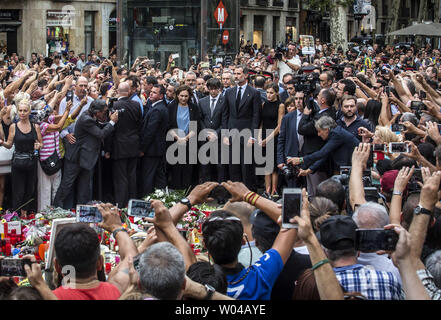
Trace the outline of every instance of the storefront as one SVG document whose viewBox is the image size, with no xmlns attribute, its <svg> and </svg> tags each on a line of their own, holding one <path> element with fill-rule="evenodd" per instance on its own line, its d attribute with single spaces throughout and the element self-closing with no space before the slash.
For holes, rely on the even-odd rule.
<svg viewBox="0 0 441 320">
<path fill-rule="evenodd" d="M 150 1 L 126 0 L 120 3 L 119 14 L 122 18 L 118 24 L 119 32 L 118 40 L 119 58 L 122 64 L 131 64 L 137 56 L 147 56 L 151 59 L 161 63 L 161 69 L 165 69 L 170 54 L 180 54 L 175 63 L 185 68 L 200 61 L 207 53 L 211 59 L 223 59 L 229 55 L 234 57 L 237 51 L 238 43 L 238 2 L 231 0 L 212 1 L 204 0 L 184 0 L 164 1 L 154 0 Z"/>
<path fill-rule="evenodd" d="M 18 52 L 17 47 L 17 28 L 21 25 L 20 14 L 20 10 L 0 10 L 0 54 L 10 54 Z"/>
<path fill-rule="evenodd" d="M 46 23 L 47 41 L 46 50 L 46 55 L 50 55 L 54 53 L 63 54 L 69 52 L 69 44 L 71 29 L 73 26 L 73 20 L 75 12 L 56 10 L 47 10 Z"/>
</svg>

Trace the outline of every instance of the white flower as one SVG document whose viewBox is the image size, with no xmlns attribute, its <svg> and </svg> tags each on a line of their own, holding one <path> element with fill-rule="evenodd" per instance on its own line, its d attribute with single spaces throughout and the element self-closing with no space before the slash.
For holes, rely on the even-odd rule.
<svg viewBox="0 0 441 320">
<path fill-rule="evenodd" d="M 176 205 L 176 202 L 172 201 L 174 202 L 171 202 L 172 207 L 173 206 Z"/>
</svg>

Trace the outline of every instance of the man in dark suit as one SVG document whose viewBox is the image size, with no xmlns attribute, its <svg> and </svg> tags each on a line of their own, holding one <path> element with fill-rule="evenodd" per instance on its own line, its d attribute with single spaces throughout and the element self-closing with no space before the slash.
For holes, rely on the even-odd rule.
<svg viewBox="0 0 441 320">
<path fill-rule="evenodd" d="M 285 115 L 282 120 L 278 141 L 277 150 L 277 165 L 280 170 L 286 165 L 289 158 L 297 157 L 301 156 L 301 150 L 303 146 L 304 140 L 303 136 L 298 133 L 298 125 L 303 114 L 304 106 L 304 92 L 297 92 L 295 96 L 295 104 L 297 109 Z M 289 188 L 293 188 L 299 185 L 297 177 L 291 177 L 286 179 L 288 189 Z"/>
<path fill-rule="evenodd" d="M 75 128 L 75 135 L 77 142 L 73 145 L 74 147 L 70 155 L 65 157 L 65 169 L 60 186 L 55 197 L 54 202 L 54 207 L 63 207 L 63 202 L 70 192 L 75 181 L 78 176 L 78 196 L 77 203 L 84 204 L 92 200 L 90 198 L 91 177 L 101 149 L 102 140 L 111 134 L 118 119 L 118 112 L 115 112 L 110 115 L 110 121 L 101 128 L 98 125 L 97 121 L 103 122 L 107 120 L 108 108 L 106 102 L 102 100 L 96 100 L 91 103 L 88 111 L 84 112 L 77 121 Z"/>
<path fill-rule="evenodd" d="M 199 102 L 199 110 L 200 108 L 202 130 L 210 131 L 207 135 L 205 142 L 210 144 L 214 143 L 218 152 L 222 146 L 220 142 L 222 123 L 222 113 L 225 106 L 225 98 L 220 94 L 221 86 L 221 81 L 216 78 L 212 78 L 207 81 L 207 87 L 209 91 L 209 96 L 202 98 Z M 223 165 L 221 163 L 220 151 L 217 158 L 217 163 L 212 163 L 210 158 L 210 163 L 200 165 L 200 184 L 209 181 L 217 181 L 220 183 L 225 181 L 225 177 Z M 206 156 L 214 156 L 210 154 Z"/>
<path fill-rule="evenodd" d="M 355 147 L 359 145 L 359 140 L 352 134 L 336 124 L 335 120 L 328 116 L 324 116 L 317 121 L 315 125 L 317 129 L 318 135 L 326 143 L 320 150 L 301 158 L 293 158 L 288 161 L 294 165 L 298 165 L 301 164 L 303 169 L 299 171 L 301 176 L 306 176 L 315 171 L 326 161 L 330 158 L 332 159 L 332 165 L 334 174 L 338 174 L 341 166 L 346 166 L 350 165 L 353 151 Z"/>
<path fill-rule="evenodd" d="M 317 131 L 315 127 L 315 121 L 324 116 L 328 116 L 335 120 L 336 118 L 336 112 L 333 106 L 335 99 L 335 94 L 333 89 L 322 89 L 317 98 L 319 110 L 312 110 L 307 106 L 304 110 L 302 118 L 299 123 L 298 132 L 304 136 L 304 144 L 302 150 L 302 154 L 305 156 L 313 153 L 321 149 L 325 143 L 317 134 Z M 320 183 L 328 178 L 329 166 L 324 163 L 321 167 L 317 169 L 315 173 L 307 175 L 307 186 L 309 196 L 314 196 L 316 188 Z"/>
<path fill-rule="evenodd" d="M 165 94 L 165 90 L 161 85 L 157 84 L 152 87 L 149 98 L 152 102 L 152 106 L 146 115 L 143 126 L 141 140 L 141 154 L 143 155 L 142 162 L 143 187 L 142 191 L 144 196 L 153 192 L 155 188 L 165 188 L 167 184 L 167 179 L 165 169 L 166 141 L 166 137 L 169 127 L 169 118 L 168 109 L 163 99 Z"/>
<path fill-rule="evenodd" d="M 137 178 L 137 163 L 140 151 L 140 132 L 142 124 L 142 113 L 137 102 L 130 99 L 129 94 L 130 88 L 128 82 L 124 82 L 119 85 L 117 91 L 119 96 L 118 101 L 113 102 L 113 110 L 118 110 L 119 114 L 119 120 L 113 132 L 106 140 L 105 146 L 106 158 L 110 157 L 112 161 L 114 193 L 115 202 L 121 207 L 125 207 L 129 200 L 137 197 L 137 186 L 136 182 Z"/>
<path fill-rule="evenodd" d="M 240 164 L 234 164 L 231 161 L 229 167 L 230 179 L 233 181 L 239 181 L 244 183 L 250 190 L 257 191 L 254 167 L 253 163 L 245 163 L 245 152 L 252 153 L 252 146 L 255 140 L 253 136 L 255 131 L 259 128 L 262 103 L 259 92 L 248 84 L 248 69 L 243 66 L 238 66 L 234 71 L 236 86 L 228 90 L 225 95 L 226 106 L 225 106 L 222 118 L 222 128 L 229 130 L 236 129 L 240 131 L 246 129 L 251 130 L 251 136 L 248 141 L 244 141 L 244 137 L 236 134 L 230 135 L 231 139 L 227 136 L 223 137 L 223 143 L 227 145 L 232 145 L 240 143 L 240 155 L 232 154 L 232 152 L 235 148 L 230 147 L 230 157 L 240 156 Z"/>
</svg>

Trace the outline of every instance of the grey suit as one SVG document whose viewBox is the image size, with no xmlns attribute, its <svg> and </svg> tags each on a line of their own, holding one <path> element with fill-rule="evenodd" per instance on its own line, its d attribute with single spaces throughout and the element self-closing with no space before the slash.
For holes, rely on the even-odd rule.
<svg viewBox="0 0 441 320">
<path fill-rule="evenodd" d="M 114 126 L 108 122 L 102 129 L 98 126 L 96 121 L 88 112 L 84 112 L 77 121 L 75 128 L 75 135 L 77 142 L 71 146 L 71 151 L 68 157 L 65 158 L 64 172 L 63 177 L 53 203 L 55 207 L 62 207 L 64 200 L 70 192 L 76 179 L 78 178 L 78 204 L 85 204 L 91 200 L 90 197 L 91 177 L 100 152 L 102 140 L 108 136 L 114 130 Z"/>
<path fill-rule="evenodd" d="M 224 168 L 220 161 L 221 159 L 221 148 L 224 146 L 221 142 L 222 114 L 225 107 L 225 98 L 220 94 L 215 105 L 213 112 L 211 110 L 212 97 L 208 96 L 200 99 L 198 106 L 199 106 L 201 117 L 201 123 L 202 129 L 210 129 L 215 131 L 218 137 L 216 142 L 219 151 L 218 162 L 217 164 L 208 163 L 210 164 L 200 164 L 200 183 L 208 181 L 213 181 L 222 182 L 226 180 L 225 172 L 227 168 Z M 202 143 L 207 143 L 207 140 Z"/>
</svg>

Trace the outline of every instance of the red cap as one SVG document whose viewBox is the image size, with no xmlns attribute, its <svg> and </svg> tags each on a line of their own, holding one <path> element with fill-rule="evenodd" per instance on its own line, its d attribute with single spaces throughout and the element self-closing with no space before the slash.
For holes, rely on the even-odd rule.
<svg viewBox="0 0 441 320">
<path fill-rule="evenodd" d="M 383 192 L 392 193 L 394 188 L 394 184 L 397 176 L 399 172 L 398 170 L 390 170 L 386 172 L 385 172 L 381 180 L 381 187 L 383 191 Z"/>
</svg>

